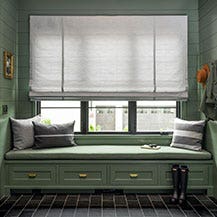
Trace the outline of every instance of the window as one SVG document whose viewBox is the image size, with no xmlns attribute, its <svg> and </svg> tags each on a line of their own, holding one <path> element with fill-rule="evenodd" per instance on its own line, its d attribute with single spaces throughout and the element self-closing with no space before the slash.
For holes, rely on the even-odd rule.
<svg viewBox="0 0 217 217">
<path fill-rule="evenodd" d="M 83 133 L 137 133 L 141 132 L 145 133 L 156 132 L 162 133 L 163 132 L 171 132 L 173 129 L 173 122 L 179 110 L 176 101 L 135 101 L 131 102 L 125 101 L 91 101 L 87 102 L 73 101 L 41 101 L 41 113 L 43 121 L 48 124 L 51 123 L 62 123 L 76 120 L 75 121 L 75 131 Z"/>
<path fill-rule="evenodd" d="M 174 119 L 176 116 L 176 102 L 174 101 L 138 101 L 137 104 L 137 131 L 156 131 L 160 132 L 171 131 L 173 130 L 173 125 Z"/>
<path fill-rule="evenodd" d="M 43 122 L 47 123 L 48 124 L 52 123 L 53 124 L 59 124 L 68 122 L 76 120 L 75 121 L 75 126 L 74 130 L 77 132 L 81 131 L 80 130 L 80 110 L 81 112 L 80 106 L 80 102 L 78 101 L 41 101 L 41 114 Z"/>
<path fill-rule="evenodd" d="M 89 106 L 88 110 L 89 116 L 89 132 L 128 132 L 128 102 L 126 101 L 89 101 Z"/>
</svg>

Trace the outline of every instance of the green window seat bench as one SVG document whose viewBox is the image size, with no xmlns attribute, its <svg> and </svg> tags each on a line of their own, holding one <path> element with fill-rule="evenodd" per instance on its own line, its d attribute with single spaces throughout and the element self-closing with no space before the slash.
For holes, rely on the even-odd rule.
<svg viewBox="0 0 217 217">
<path fill-rule="evenodd" d="M 138 145 L 82 145 L 74 147 L 58 148 L 35 150 L 29 149 L 18 151 L 11 150 L 5 154 L 5 194 L 10 194 L 11 190 L 28 190 L 37 189 L 45 191 L 71 191 L 78 190 L 87 191 L 98 189 L 121 189 L 126 191 L 149 192 L 171 191 L 172 187 L 171 172 L 171 166 L 176 163 L 188 166 L 190 170 L 189 177 L 189 182 L 188 191 L 204 191 L 213 196 L 213 164 L 212 155 L 206 150 L 199 152 L 162 146 L 160 150 L 149 150 L 143 149 Z"/>
<path fill-rule="evenodd" d="M 207 160 L 211 159 L 211 155 L 208 151 L 204 150 L 200 152 L 193 151 L 184 149 L 174 148 L 167 146 L 161 146 L 161 149 L 157 150 L 151 150 L 143 149 L 137 145 L 88 145 L 79 145 L 74 147 L 55 148 L 45 149 L 39 149 L 35 150 L 33 149 L 29 149 L 17 151 L 11 150 L 5 154 L 5 159 L 8 160 Z"/>
</svg>

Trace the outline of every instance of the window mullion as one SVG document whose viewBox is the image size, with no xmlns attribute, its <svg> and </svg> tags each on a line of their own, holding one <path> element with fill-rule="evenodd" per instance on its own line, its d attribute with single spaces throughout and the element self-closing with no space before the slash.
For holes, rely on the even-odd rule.
<svg viewBox="0 0 217 217">
<path fill-rule="evenodd" d="M 88 101 L 81 101 L 81 133 L 86 134 L 88 133 L 88 124 L 89 126 L 88 121 Z"/>
<path fill-rule="evenodd" d="M 129 101 L 128 104 L 128 125 L 129 133 L 134 134 L 135 134 L 137 130 L 136 129 L 137 122 L 136 118 L 137 119 L 136 115 L 137 111 L 136 105 L 136 101 Z"/>
</svg>

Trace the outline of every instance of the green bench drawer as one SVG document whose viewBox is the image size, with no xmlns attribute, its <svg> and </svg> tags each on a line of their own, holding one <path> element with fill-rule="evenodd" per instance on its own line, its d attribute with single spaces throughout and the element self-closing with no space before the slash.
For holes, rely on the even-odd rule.
<svg viewBox="0 0 217 217">
<path fill-rule="evenodd" d="M 114 185 L 126 185 L 131 186 L 132 185 L 139 186 L 145 186 L 147 185 L 152 186 L 157 184 L 157 167 L 153 165 L 137 164 L 135 164 L 130 165 L 112 165 L 111 168 L 111 184 Z"/>
<path fill-rule="evenodd" d="M 190 165 L 189 168 L 189 173 L 188 186 L 198 186 L 209 185 L 209 165 L 203 165 L 199 164 L 201 165 Z M 160 173 L 160 184 L 164 186 L 172 186 L 172 180 L 171 169 L 172 165 L 163 165 L 159 167 Z"/>
<path fill-rule="evenodd" d="M 59 181 L 61 185 L 80 186 L 100 186 L 106 183 L 106 166 L 97 164 L 73 164 L 69 165 L 64 165 L 59 167 L 59 175 L 60 173 Z"/>
<path fill-rule="evenodd" d="M 56 167 L 54 166 L 49 166 L 45 167 L 44 165 L 40 166 L 39 164 L 35 165 L 30 164 L 32 165 L 20 164 L 22 165 L 15 165 L 17 166 L 12 165 L 8 166 L 8 182 L 10 185 L 27 186 L 36 186 L 51 185 L 56 184 Z"/>
</svg>

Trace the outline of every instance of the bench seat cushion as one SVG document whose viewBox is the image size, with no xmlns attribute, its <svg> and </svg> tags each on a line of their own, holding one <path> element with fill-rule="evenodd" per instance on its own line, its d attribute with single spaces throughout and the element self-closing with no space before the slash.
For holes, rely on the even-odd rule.
<svg viewBox="0 0 217 217">
<path fill-rule="evenodd" d="M 143 149 L 139 146 L 135 145 L 99 145 L 87 145 L 89 146 L 82 145 L 73 147 L 69 147 L 55 148 L 34 150 L 32 149 L 18 150 L 20 151 L 11 150 L 5 154 L 5 159 L 10 160 L 63 160 L 90 160 L 88 159 L 97 160 L 123 160 L 129 160 L 133 159 L 138 160 L 159 160 L 163 159 L 167 160 L 171 159 L 188 160 L 207 160 L 212 158 L 211 154 L 203 149 L 201 152 L 195 151 L 176 148 L 167 146 L 163 146 L 158 150 L 151 150 Z"/>
</svg>

